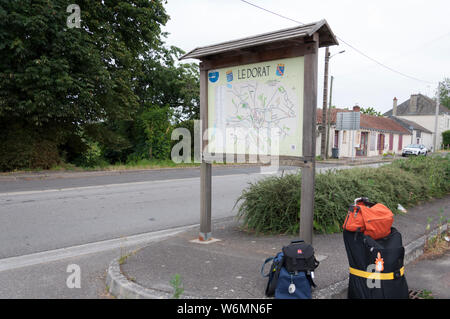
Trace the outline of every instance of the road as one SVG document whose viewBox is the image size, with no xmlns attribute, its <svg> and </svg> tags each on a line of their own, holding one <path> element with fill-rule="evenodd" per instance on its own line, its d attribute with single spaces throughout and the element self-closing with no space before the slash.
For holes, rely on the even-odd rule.
<svg viewBox="0 0 450 319">
<path fill-rule="evenodd" d="M 200 189 L 198 168 L 145 171 L 90 177 L 0 182 L 0 298 L 95 298 L 104 295 L 103 276 L 109 262 L 123 252 L 125 245 L 129 251 L 149 241 L 157 240 L 158 231 L 171 229 L 197 224 L 199 220 Z M 259 167 L 239 166 L 214 168 L 212 186 L 214 220 L 236 216 L 235 202 L 248 183 L 263 178 L 268 174 L 261 174 Z M 84 282 L 89 283 L 80 289 L 68 289 L 65 282 L 68 275 L 66 266 L 71 263 L 79 264 L 83 271 Z M 298 170 L 293 167 L 281 167 L 285 173 L 294 173 Z M 328 165 L 318 165 L 318 172 L 336 167 Z"/>
</svg>

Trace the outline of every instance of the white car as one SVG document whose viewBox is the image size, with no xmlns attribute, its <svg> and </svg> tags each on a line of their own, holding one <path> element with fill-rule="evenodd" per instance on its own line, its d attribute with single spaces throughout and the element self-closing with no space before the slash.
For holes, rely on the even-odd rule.
<svg viewBox="0 0 450 319">
<path fill-rule="evenodd" d="M 424 155 L 426 156 L 428 152 L 427 148 L 422 144 L 411 144 L 402 149 L 402 156 L 415 155 Z"/>
</svg>

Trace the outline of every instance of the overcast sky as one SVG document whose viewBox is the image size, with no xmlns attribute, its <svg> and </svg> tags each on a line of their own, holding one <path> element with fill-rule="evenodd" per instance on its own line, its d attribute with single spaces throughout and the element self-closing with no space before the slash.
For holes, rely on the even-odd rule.
<svg viewBox="0 0 450 319">
<path fill-rule="evenodd" d="M 345 49 L 345 53 L 334 56 L 330 61 L 329 73 L 334 76 L 333 95 L 333 104 L 339 107 L 351 107 L 356 104 L 365 107 L 371 106 L 377 110 L 384 112 L 391 109 L 394 96 L 398 98 L 400 103 L 409 98 L 410 94 L 419 93 L 434 96 L 437 82 L 450 75 L 450 0 L 381 0 L 373 1 L 351 0 L 247 0 L 257 5 L 304 23 L 314 22 L 325 18 L 335 34 L 345 41 L 376 60 L 398 71 L 416 78 L 435 83 L 431 84 L 410 79 L 385 69 L 359 54 L 342 42 L 337 46 L 330 47 L 331 55 Z M 169 0 L 165 7 L 171 18 L 164 29 L 170 33 L 166 44 L 178 46 L 186 52 L 198 47 L 296 26 L 297 24 L 249 5 L 239 0 Z M 322 107 L 324 55 L 325 48 L 321 48 L 319 54 L 318 103 Z"/>
</svg>

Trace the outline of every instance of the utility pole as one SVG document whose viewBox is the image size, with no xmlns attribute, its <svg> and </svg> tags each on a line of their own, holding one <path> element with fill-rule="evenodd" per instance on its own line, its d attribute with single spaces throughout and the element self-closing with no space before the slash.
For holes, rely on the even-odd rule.
<svg viewBox="0 0 450 319">
<path fill-rule="evenodd" d="M 327 119 L 329 116 L 327 108 L 328 86 L 328 77 L 329 61 L 333 56 L 346 52 L 343 50 L 330 56 L 329 48 L 327 46 L 325 53 L 325 64 L 324 77 L 323 100 L 322 116 L 321 131 L 321 157 L 325 160 L 328 156 L 328 139 L 329 131 L 327 123 L 328 123 Z M 331 106 L 331 91 L 330 93 L 330 108 Z M 332 86 L 333 77 L 331 77 L 331 88 Z"/>
<path fill-rule="evenodd" d="M 440 96 L 440 83 L 439 81 L 438 85 L 436 102 L 435 115 L 435 123 L 434 138 L 433 140 L 434 150 L 432 151 L 436 152 L 438 149 L 437 145 L 438 143 L 438 118 L 439 114 Z"/>
<path fill-rule="evenodd" d="M 329 138 L 330 122 L 332 103 L 332 96 L 333 82 L 334 78 L 332 75 L 330 78 L 330 96 L 328 110 L 327 118 L 326 135 L 326 140 L 325 159 L 329 158 L 328 157 L 328 152 Z"/>
<path fill-rule="evenodd" d="M 328 68 L 330 56 L 329 48 L 327 47 L 326 46 L 325 57 L 325 63 L 324 78 L 323 99 L 322 118 L 321 141 L 321 155 L 322 159 L 326 159 L 327 153 L 326 155 L 327 145 L 327 108 L 328 86 Z"/>
</svg>

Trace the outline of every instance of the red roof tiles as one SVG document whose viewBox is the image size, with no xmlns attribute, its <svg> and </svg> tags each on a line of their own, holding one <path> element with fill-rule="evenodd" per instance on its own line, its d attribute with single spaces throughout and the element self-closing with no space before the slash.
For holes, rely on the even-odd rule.
<svg viewBox="0 0 450 319">
<path fill-rule="evenodd" d="M 360 125 L 361 129 L 392 132 L 397 133 L 406 134 L 410 135 L 409 131 L 395 121 L 390 118 L 363 114 L 361 113 L 360 121 Z M 335 125 L 336 121 L 336 114 L 339 112 L 351 112 L 351 110 L 341 109 L 337 109 L 335 108 L 330 110 L 330 123 Z M 317 109 L 317 124 L 322 124 L 322 109 Z"/>
</svg>

